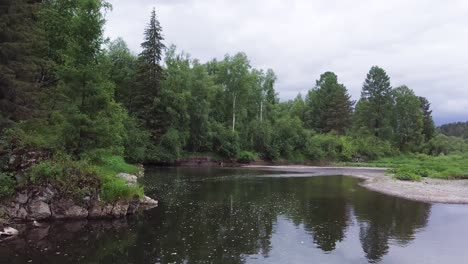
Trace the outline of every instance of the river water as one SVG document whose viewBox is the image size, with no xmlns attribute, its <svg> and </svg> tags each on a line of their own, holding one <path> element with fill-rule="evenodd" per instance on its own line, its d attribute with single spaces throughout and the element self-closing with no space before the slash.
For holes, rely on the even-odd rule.
<svg viewBox="0 0 468 264">
<path fill-rule="evenodd" d="M 309 176 L 296 174 L 242 169 L 230 169 L 148 168 L 142 182 L 148 195 L 160 198 L 160 206 L 134 217 L 115 221 L 85 221 L 58 223 L 42 228 L 31 230 L 18 239 L 0 245 L 0 263 L 102 263 L 107 264 L 132 263 L 346 263 L 468 263 L 468 206 L 419 203 L 384 195 L 366 190 L 358 185 L 359 180 L 344 176 Z"/>
</svg>

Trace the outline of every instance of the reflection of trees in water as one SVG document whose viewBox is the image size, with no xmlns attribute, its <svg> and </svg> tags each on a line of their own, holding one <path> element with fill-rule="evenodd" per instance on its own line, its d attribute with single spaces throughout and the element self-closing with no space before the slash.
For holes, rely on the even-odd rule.
<svg viewBox="0 0 468 264">
<path fill-rule="evenodd" d="M 353 204 L 356 216 L 359 222 L 360 230 L 360 240 L 364 251 L 368 260 L 374 262 L 381 260 L 384 255 L 388 253 L 389 248 L 388 244 L 390 239 L 394 239 L 401 245 L 405 245 L 412 241 L 417 230 L 426 226 L 429 218 L 431 205 L 427 204 L 409 201 L 375 193 L 366 194 L 363 192 L 358 192 L 353 197 Z"/>
<path fill-rule="evenodd" d="M 360 228 L 360 238 L 363 249 L 369 261 L 379 261 L 388 251 L 388 239 L 394 239 L 402 245 L 411 241 L 417 229 L 426 225 L 430 210 L 430 205 L 423 204 L 390 197 L 367 191 L 356 185 L 356 180 L 348 177 L 315 177 L 313 178 L 290 178 L 238 179 L 196 182 L 197 188 L 185 192 L 180 192 L 170 200 L 186 204 L 190 201 L 199 201 L 188 207 L 184 206 L 171 212 L 161 208 L 165 219 L 171 219 L 172 223 L 164 223 L 162 246 L 167 251 L 158 253 L 166 262 L 187 260 L 193 262 L 210 259 L 214 262 L 233 263 L 243 263 L 243 256 L 251 254 L 262 254 L 266 257 L 271 249 L 270 240 L 278 215 L 284 215 L 296 225 L 303 225 L 304 229 L 309 232 L 318 248 L 326 252 L 334 251 L 337 243 L 344 240 L 347 228 L 351 221 L 352 212 L 355 212 Z M 169 252 L 177 252 L 177 255 L 170 255 Z"/>
<path fill-rule="evenodd" d="M 325 252 L 334 251 L 338 242 L 345 240 L 346 232 L 354 214 L 359 224 L 359 237 L 367 259 L 372 262 L 377 262 L 387 253 L 389 240 L 393 239 L 403 245 L 413 239 L 416 230 L 425 226 L 430 213 L 430 205 L 423 204 L 390 197 L 367 191 L 356 185 L 356 180 L 348 177 L 280 178 L 262 178 L 218 180 L 214 179 L 203 181 L 195 177 L 188 180 L 183 172 L 159 179 L 156 188 L 150 190 L 162 195 L 161 207 L 140 215 L 138 221 L 128 227 L 103 229 L 87 227 L 77 232 L 68 232 L 57 229 L 43 241 L 48 241 L 47 247 L 51 248 L 63 242 L 64 246 L 60 251 L 69 253 L 68 260 L 80 259 L 80 263 L 196 263 L 200 262 L 223 263 L 243 263 L 246 255 L 259 254 L 267 257 L 271 249 L 271 239 L 278 216 L 289 218 L 295 225 L 302 225 L 312 238 L 317 247 Z M 44 253 L 39 250 L 30 250 L 30 255 L 42 259 L 39 255 Z M 144 179 L 149 186 L 153 180 L 149 177 Z M 110 222 L 102 222 L 105 227 Z M 240 172 L 232 171 L 235 176 Z"/>
<path fill-rule="evenodd" d="M 0 247 L 0 263 L 29 263 L 29 259 L 34 263 L 114 263 L 118 264 L 128 263 L 128 259 L 122 258 L 133 245 L 137 237 L 129 228 L 133 225 L 125 219 L 113 221 L 112 220 L 94 221 L 72 221 L 61 223 L 53 223 L 51 226 L 44 222 L 42 227 L 38 228 L 27 228 L 30 230 L 24 230 L 22 235 L 16 239 L 7 242 Z"/>
<path fill-rule="evenodd" d="M 316 178 L 299 181 L 290 181 L 294 186 L 290 186 L 284 191 L 296 190 L 294 198 L 296 202 L 293 207 L 288 208 L 289 214 L 296 224 L 302 223 L 304 227 L 312 236 L 315 244 L 321 249 L 326 252 L 333 251 L 336 247 L 336 243 L 343 240 L 345 236 L 345 232 L 349 223 L 349 211 L 346 199 L 347 186 L 353 183 L 352 179 L 341 177 L 333 178 Z"/>
</svg>

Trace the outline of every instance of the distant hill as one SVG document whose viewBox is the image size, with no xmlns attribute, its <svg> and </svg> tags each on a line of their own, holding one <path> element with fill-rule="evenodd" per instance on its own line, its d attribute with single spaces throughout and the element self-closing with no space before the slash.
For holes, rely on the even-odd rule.
<svg viewBox="0 0 468 264">
<path fill-rule="evenodd" d="M 463 138 L 468 139 L 468 122 L 458 122 L 454 123 L 451 123 L 443 125 L 439 127 L 438 128 L 439 132 L 445 135 L 450 136 L 460 137 Z"/>
</svg>

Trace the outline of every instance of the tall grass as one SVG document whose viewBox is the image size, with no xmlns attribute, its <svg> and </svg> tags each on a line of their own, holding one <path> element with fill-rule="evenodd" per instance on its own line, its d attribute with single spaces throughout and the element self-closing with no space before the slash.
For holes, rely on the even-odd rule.
<svg viewBox="0 0 468 264">
<path fill-rule="evenodd" d="M 423 154 L 410 154 L 394 157 L 384 158 L 359 165 L 392 168 L 391 172 L 396 175 L 397 178 L 407 178 L 410 180 L 418 180 L 418 176 L 421 177 L 437 178 L 442 179 L 468 179 L 468 154 L 455 154 L 449 155 L 431 156 Z"/>
</svg>

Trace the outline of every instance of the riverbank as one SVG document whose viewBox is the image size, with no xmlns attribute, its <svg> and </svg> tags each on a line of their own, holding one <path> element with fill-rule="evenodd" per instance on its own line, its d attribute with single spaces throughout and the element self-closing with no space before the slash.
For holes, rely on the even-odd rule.
<svg viewBox="0 0 468 264">
<path fill-rule="evenodd" d="M 303 166 L 269 166 L 247 165 L 243 168 L 250 168 L 264 170 L 274 170 L 279 171 L 300 173 L 304 176 L 321 176 L 344 175 L 362 179 L 361 185 L 367 189 L 381 193 L 411 200 L 423 202 L 434 203 L 468 204 L 468 180 L 446 180 L 426 178 L 418 182 L 401 181 L 395 179 L 389 175 L 386 175 L 386 168 L 358 167 L 325 167 Z"/>
</svg>

